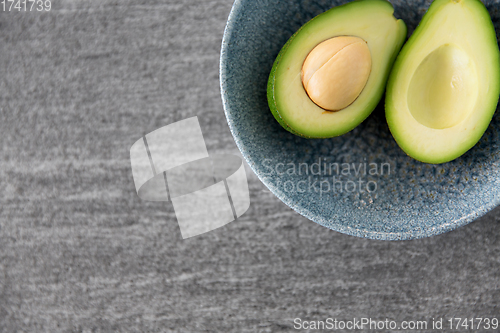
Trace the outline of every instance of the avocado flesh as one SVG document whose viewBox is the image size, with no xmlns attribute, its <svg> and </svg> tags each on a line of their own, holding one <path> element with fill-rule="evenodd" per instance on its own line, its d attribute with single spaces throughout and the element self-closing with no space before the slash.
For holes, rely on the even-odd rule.
<svg viewBox="0 0 500 333">
<path fill-rule="evenodd" d="M 438 164 L 450 161 L 462 155 L 477 143 L 487 128 L 496 109 L 500 90 L 500 56 L 495 31 L 488 12 L 480 0 L 436 0 L 431 5 L 419 25 L 401 51 L 395 63 L 388 82 L 386 96 L 386 116 L 389 128 L 399 146 L 410 156 L 422 162 Z"/>
<path fill-rule="evenodd" d="M 353 129 L 369 116 L 381 99 L 391 67 L 406 37 L 406 26 L 403 21 L 394 18 L 392 5 L 384 0 L 360 0 L 333 8 L 309 21 L 291 37 L 282 49 L 276 59 L 271 72 L 268 83 L 268 98 L 269 106 L 274 116 L 283 127 L 294 134 L 308 138 L 327 138 L 341 135 Z M 351 36 L 358 37 L 367 42 L 372 58 L 372 64 L 371 71 L 365 86 L 354 102 L 342 110 L 336 111 L 327 111 L 316 105 L 309 97 L 303 87 L 301 80 L 301 69 L 304 61 L 309 53 L 315 46 L 328 39 L 338 36 Z"/>
</svg>

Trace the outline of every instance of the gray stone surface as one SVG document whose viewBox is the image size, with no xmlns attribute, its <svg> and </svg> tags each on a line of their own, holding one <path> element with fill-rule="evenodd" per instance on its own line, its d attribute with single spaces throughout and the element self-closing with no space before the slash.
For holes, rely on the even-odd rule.
<svg viewBox="0 0 500 333">
<path fill-rule="evenodd" d="M 248 169 L 252 206 L 239 220 L 210 233 L 183 241 L 170 203 L 142 202 L 135 193 L 129 161 L 129 147 L 142 135 L 164 125 L 198 114 L 210 154 L 238 152 L 226 124 L 219 93 L 218 57 L 224 25 L 232 4 L 232 0 L 132 1 L 53 1 L 51 12 L 39 13 L 0 12 L 0 332 L 293 332 L 294 317 L 306 320 L 347 319 L 366 317 L 381 320 L 431 320 L 435 318 L 500 316 L 500 208 L 456 231 L 430 238 L 403 242 L 372 241 L 339 234 L 300 217 L 271 195 Z"/>
</svg>

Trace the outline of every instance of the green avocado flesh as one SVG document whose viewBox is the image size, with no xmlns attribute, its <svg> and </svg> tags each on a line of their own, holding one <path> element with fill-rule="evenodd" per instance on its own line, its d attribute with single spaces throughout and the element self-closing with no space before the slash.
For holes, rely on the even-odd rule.
<svg viewBox="0 0 500 333">
<path fill-rule="evenodd" d="M 384 0 L 360 0 L 333 8 L 314 18 L 297 31 L 282 48 L 275 61 L 268 82 L 267 93 L 269 106 L 275 118 L 285 129 L 297 135 L 308 138 L 327 138 L 341 135 L 353 129 L 369 116 L 382 97 L 387 79 L 393 63 L 406 37 L 407 31 L 405 23 L 401 20 L 397 20 L 393 15 L 394 10 L 391 4 Z M 358 37 L 366 41 L 371 55 L 371 70 L 366 83 L 360 94 L 351 104 L 339 111 L 327 111 L 314 103 L 309 97 L 303 87 L 301 79 L 301 71 L 304 61 L 312 49 L 325 40 L 340 36 L 349 36 Z"/>
<path fill-rule="evenodd" d="M 431 5 L 421 22 L 401 51 L 395 63 L 388 82 L 386 96 L 386 116 L 389 128 L 399 146 L 410 156 L 422 162 L 438 164 L 450 161 L 462 155 L 477 143 L 487 128 L 496 109 L 500 91 L 500 56 L 495 31 L 488 12 L 480 0 L 436 0 Z"/>
</svg>

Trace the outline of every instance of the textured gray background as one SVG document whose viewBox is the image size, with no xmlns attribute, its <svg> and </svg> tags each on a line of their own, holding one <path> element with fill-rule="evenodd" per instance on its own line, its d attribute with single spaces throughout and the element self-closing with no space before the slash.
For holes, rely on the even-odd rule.
<svg viewBox="0 0 500 333">
<path fill-rule="evenodd" d="M 500 208 L 464 228 L 432 238 L 401 242 L 389 242 L 360 239 L 333 232 L 299 216 L 271 195 L 249 170 L 252 207 L 241 219 L 213 232 L 182 241 L 172 204 L 142 202 L 135 193 L 129 161 L 129 146 L 143 134 L 186 117 L 198 115 L 210 154 L 238 152 L 226 124 L 219 93 L 218 70 L 219 52 L 224 26 L 232 4 L 232 0 L 132 1 L 54 1 L 49 13 L 0 13 L 0 332 L 270 332 L 293 331 L 293 319 L 323 320 L 329 317 L 343 319 L 367 317 L 383 320 L 428 320 L 440 317 L 476 317 L 500 314 Z"/>
</svg>

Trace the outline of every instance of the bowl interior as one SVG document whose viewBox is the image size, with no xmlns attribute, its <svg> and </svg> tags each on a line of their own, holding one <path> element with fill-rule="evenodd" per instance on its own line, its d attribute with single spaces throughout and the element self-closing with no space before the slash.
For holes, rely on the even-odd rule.
<svg viewBox="0 0 500 333">
<path fill-rule="evenodd" d="M 294 32 L 310 19 L 334 6 L 348 2 L 319 0 L 273 1 L 236 0 L 227 24 L 221 52 L 221 90 L 228 123 L 237 145 L 250 166 L 261 180 L 279 199 L 299 213 L 317 223 L 337 231 L 356 236 L 387 240 L 419 238 L 438 234 L 468 223 L 498 205 L 500 197 L 499 175 L 500 113 L 497 111 L 487 131 L 478 144 L 463 156 L 451 162 L 439 165 L 421 163 L 405 155 L 391 136 L 384 117 L 383 99 L 372 115 L 353 131 L 337 138 L 309 140 L 298 137 L 284 130 L 273 117 L 267 105 L 266 92 L 267 79 L 274 60 L 282 46 Z M 429 5 L 429 1 L 391 1 L 395 8 L 395 16 L 404 20 L 411 34 Z M 485 1 L 498 34 L 500 14 L 497 1 Z"/>
</svg>

